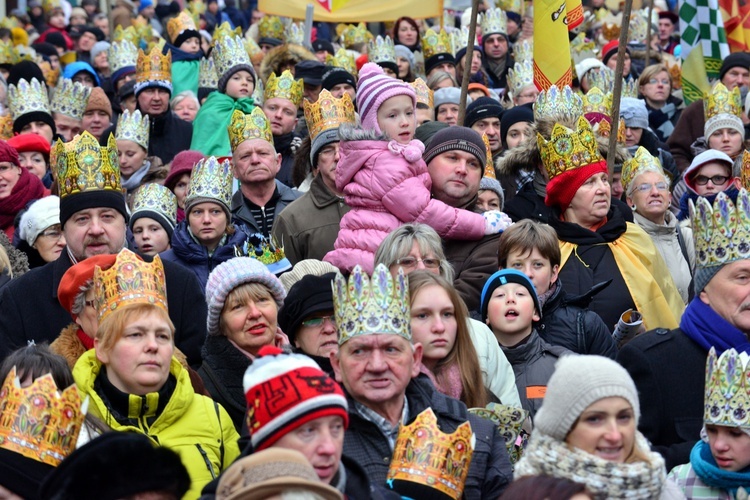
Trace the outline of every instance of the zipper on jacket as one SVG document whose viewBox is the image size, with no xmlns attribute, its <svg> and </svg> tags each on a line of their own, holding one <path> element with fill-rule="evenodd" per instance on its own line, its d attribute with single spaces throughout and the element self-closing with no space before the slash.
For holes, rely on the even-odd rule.
<svg viewBox="0 0 750 500">
<path fill-rule="evenodd" d="M 206 465 L 206 466 L 210 473 L 212 477 L 212 479 L 216 479 L 216 477 L 217 477 L 212 464 L 206 452 L 201 446 L 200 444 L 196 443 L 195 445 L 202 456 Z"/>
</svg>

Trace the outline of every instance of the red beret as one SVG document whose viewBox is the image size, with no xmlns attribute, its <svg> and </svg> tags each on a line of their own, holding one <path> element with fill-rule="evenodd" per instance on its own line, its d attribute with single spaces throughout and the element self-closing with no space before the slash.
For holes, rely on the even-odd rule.
<svg viewBox="0 0 750 500">
<path fill-rule="evenodd" d="M 87 281 L 93 278 L 96 265 L 103 269 L 109 269 L 115 262 L 118 254 L 105 254 L 90 257 L 72 266 L 66 271 L 61 279 L 58 289 L 58 299 L 61 305 L 70 313 L 74 320 L 77 316 L 72 313 L 72 308 L 76 297 L 80 292 L 81 287 L 85 285 Z"/>
<path fill-rule="evenodd" d="M 11 145 L 7 141 L 0 140 L 0 162 L 8 162 L 13 164 L 17 166 L 20 166 L 18 154 L 17 150 Z"/>
<path fill-rule="evenodd" d="M 17 135 L 6 141 L 19 152 L 40 152 L 47 156 L 49 156 L 51 148 L 49 142 L 39 135 L 31 133 Z"/>
</svg>

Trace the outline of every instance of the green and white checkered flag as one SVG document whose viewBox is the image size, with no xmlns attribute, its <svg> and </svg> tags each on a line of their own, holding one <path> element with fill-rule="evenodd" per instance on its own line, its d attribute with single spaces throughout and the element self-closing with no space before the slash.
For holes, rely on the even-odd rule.
<svg viewBox="0 0 750 500">
<path fill-rule="evenodd" d="M 694 101 L 702 99 L 704 95 L 710 91 L 709 79 L 717 79 L 723 59 L 730 53 L 718 0 L 682 0 L 680 4 L 679 14 L 680 18 L 683 97 L 687 105 Z"/>
</svg>

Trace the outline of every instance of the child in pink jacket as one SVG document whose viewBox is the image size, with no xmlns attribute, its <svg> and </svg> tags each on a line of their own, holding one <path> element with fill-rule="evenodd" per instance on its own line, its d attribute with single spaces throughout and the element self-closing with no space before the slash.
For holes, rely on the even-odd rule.
<svg viewBox="0 0 750 500">
<path fill-rule="evenodd" d="M 373 272 L 375 251 L 390 232 L 405 223 L 423 223 L 433 227 L 442 238 L 450 239 L 479 240 L 485 235 L 500 232 L 510 224 L 510 219 L 499 211 L 491 211 L 480 214 L 452 207 L 431 197 L 431 180 L 422 157 L 424 145 L 414 138 L 416 127 L 416 96 L 411 86 L 397 79 L 386 76 L 378 64 L 368 63 L 360 70 L 356 100 L 361 119 L 361 127 L 342 125 L 339 130 L 340 139 L 340 157 L 336 169 L 336 187 L 345 194 L 345 199 L 351 210 L 342 218 L 339 233 L 333 249 L 323 259 L 345 272 L 349 272 L 358 264 L 369 273 Z M 483 170 L 483 163 L 477 167 Z"/>
</svg>

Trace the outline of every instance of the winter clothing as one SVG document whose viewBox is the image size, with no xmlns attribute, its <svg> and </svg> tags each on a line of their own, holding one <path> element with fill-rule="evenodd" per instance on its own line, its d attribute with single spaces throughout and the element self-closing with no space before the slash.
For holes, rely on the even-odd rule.
<svg viewBox="0 0 750 500">
<path fill-rule="evenodd" d="M 40 234 L 46 229 L 56 224 L 60 224 L 60 198 L 56 196 L 47 196 L 32 203 L 22 216 L 19 225 L 19 235 L 21 239 L 26 241 L 32 247 Z"/>
<path fill-rule="evenodd" d="M 468 319 L 467 323 L 472 341 L 476 351 L 485 387 L 505 405 L 521 407 L 521 404 L 512 368 L 492 332 L 486 324 L 473 319 Z"/>
<path fill-rule="evenodd" d="M 233 221 L 240 221 L 253 232 L 258 232 L 267 237 L 271 232 L 276 218 L 288 205 L 301 196 L 301 193 L 276 180 L 276 190 L 266 206 L 261 208 L 263 222 L 259 224 L 252 212 L 256 207 L 248 200 L 244 196 L 241 190 L 237 190 L 232 197 L 231 211 Z"/>
<path fill-rule="evenodd" d="M 691 450 L 690 463 L 678 466 L 669 473 L 668 477 L 676 482 L 678 486 L 690 500 L 710 499 L 729 500 L 736 498 L 737 490 L 741 487 L 747 489 L 750 485 L 750 474 L 746 470 L 735 472 L 727 471 L 719 468 L 707 442 L 699 441 Z"/>
<path fill-rule="evenodd" d="M 503 147 L 506 147 L 507 143 L 507 135 L 511 126 L 522 121 L 533 125 L 534 121 L 532 106 L 526 105 L 522 105 L 520 106 L 515 106 L 504 113 L 501 118 L 500 133 Z"/>
<path fill-rule="evenodd" d="M 304 276 L 291 287 L 282 307 L 278 313 L 278 320 L 279 326 L 288 336 L 290 344 L 294 345 L 297 331 L 301 326 L 303 321 L 315 314 L 330 312 L 334 310 L 332 287 L 332 282 L 335 278 L 335 273 L 328 273 L 322 276 L 310 275 Z"/>
<path fill-rule="evenodd" d="M 474 155 L 479 161 L 481 165 L 486 165 L 486 147 L 479 134 L 469 128 L 463 127 L 445 127 L 435 133 L 425 149 L 423 156 L 424 161 L 427 165 L 437 156 L 445 152 L 453 150 L 460 150 Z"/>
<path fill-rule="evenodd" d="M 301 61 L 306 60 L 317 60 L 316 56 L 311 52 L 301 45 L 293 44 L 284 44 L 275 47 L 269 51 L 263 59 L 260 68 L 258 76 L 263 82 L 267 81 L 271 73 L 275 73 L 277 75 L 281 75 L 284 69 L 289 65 L 295 65 Z"/>
<path fill-rule="evenodd" d="M 26 168 L 18 167 L 14 167 L 20 169 L 20 175 L 15 185 L 12 189 L 9 195 L 4 198 L 0 199 L 0 228 L 8 237 L 12 242 L 15 229 L 14 223 L 17 215 L 22 210 L 31 202 L 43 198 L 47 193 L 40 179 Z M 11 150 L 15 151 L 12 147 L 6 146 Z"/>
<path fill-rule="evenodd" d="M 233 98 L 221 92 L 213 92 L 208 97 L 200 109 L 193 123 L 195 133 L 191 139 L 190 149 L 200 151 L 206 156 L 214 156 L 218 157 L 231 156 L 232 151 L 229 142 L 228 127 L 234 110 L 238 110 L 245 114 L 250 114 L 255 106 L 252 97 L 245 97 L 238 99 Z"/>
<path fill-rule="evenodd" d="M 281 155 L 281 164 L 278 172 L 276 175 L 276 179 L 285 185 L 291 187 L 295 184 L 292 179 L 296 150 L 301 143 L 301 138 L 294 131 L 289 133 L 280 135 L 273 135 L 273 143 L 277 153 Z"/>
<path fill-rule="evenodd" d="M 649 125 L 648 120 L 648 112 L 645 104 L 645 100 L 628 97 L 624 97 L 621 101 L 620 106 L 620 116 L 624 119 L 626 127 L 631 127 L 644 129 L 648 129 Z"/>
<path fill-rule="evenodd" d="M 669 480 L 673 481 L 677 486 L 685 495 L 685 497 L 691 500 L 734 500 L 735 496 L 731 495 L 727 490 L 714 486 L 710 486 L 702 481 L 690 463 L 674 467 L 668 475 Z M 695 444 L 698 446 L 701 442 Z"/>
<path fill-rule="evenodd" d="M 489 302 L 493 292 L 499 287 L 509 283 L 514 283 L 519 284 L 526 288 L 528 292 L 533 299 L 535 309 L 538 315 L 542 315 L 542 310 L 535 287 L 531 281 L 526 275 L 515 269 L 501 269 L 488 278 L 483 288 L 481 296 L 481 320 L 487 321 Z"/>
<path fill-rule="evenodd" d="M 177 183 L 183 174 L 191 174 L 194 165 L 206 157 L 201 152 L 192 150 L 186 150 L 179 153 L 174 157 L 171 163 L 169 172 L 163 184 L 171 190 L 174 190 Z"/>
<path fill-rule="evenodd" d="M 607 62 L 613 57 L 617 55 L 619 48 L 619 40 L 616 39 L 609 42 L 602 48 L 601 53 L 601 57 L 602 63 L 606 66 Z M 632 55 L 630 49 L 626 45 L 625 51 L 628 55 Z"/>
<path fill-rule="evenodd" d="M 113 113 L 112 106 L 102 87 L 95 87 L 90 93 L 84 113 L 91 111 L 103 111 L 111 120 Z M 102 136 L 106 141 L 109 137 L 104 134 Z"/>
<path fill-rule="evenodd" d="M 170 51 L 172 60 L 171 71 L 172 90 L 171 95 L 175 96 L 187 89 L 197 94 L 198 92 L 200 60 L 204 55 L 202 49 L 196 53 L 189 53 L 184 51 L 179 48 L 180 44 L 187 39 L 198 35 L 196 31 L 187 30 L 179 36 L 189 35 L 183 40 L 176 40 L 176 44 L 165 43 L 161 53 L 165 54 Z"/>
<path fill-rule="evenodd" d="M 290 270 L 281 275 L 279 279 L 287 293 L 299 281 L 304 277 L 308 275 L 319 276 L 330 273 L 336 273 L 337 268 L 329 263 L 313 259 L 306 259 L 299 262 Z"/>
<path fill-rule="evenodd" d="M 360 117 L 362 128 L 380 133 L 382 132 L 377 122 L 377 111 L 386 100 L 399 95 L 404 95 L 410 98 L 414 106 L 416 106 L 416 95 L 413 87 L 402 81 L 385 75 L 382 68 L 374 63 L 367 63 L 360 69 L 356 95 L 356 102 Z"/>
<path fill-rule="evenodd" d="M 181 119 L 173 113 L 170 108 L 164 113 L 157 116 L 151 116 L 148 155 L 158 157 L 162 160 L 163 164 L 168 165 L 178 153 L 190 149 L 190 142 L 193 132 L 193 128 L 192 124 Z"/>
<path fill-rule="evenodd" d="M 503 108 L 497 100 L 487 97 L 481 97 L 467 105 L 464 123 L 464 127 L 470 127 L 475 123 L 480 120 L 488 117 L 501 118 L 504 112 Z"/>
<path fill-rule="evenodd" d="M 73 311 L 73 307 L 77 296 L 82 293 L 81 289 L 88 284 L 93 286 L 93 275 L 97 266 L 102 270 L 107 270 L 116 262 L 117 254 L 100 254 L 88 258 L 68 268 L 63 275 L 57 290 L 57 297 L 59 302 L 62 306 L 71 316 L 74 320 L 78 317 Z M 93 335 L 97 332 L 89 332 Z"/>
<path fill-rule="evenodd" d="M 726 73 L 733 67 L 740 67 L 746 69 L 750 69 L 750 53 L 746 52 L 736 52 L 729 55 L 723 59 L 719 75 L 719 80 L 721 80 Z"/>
<path fill-rule="evenodd" d="M 89 411 L 116 431 L 128 431 L 143 434 L 152 439 L 154 444 L 167 447 L 178 453 L 191 478 L 191 488 L 185 498 L 197 498 L 204 485 L 230 465 L 239 454 L 238 442 L 239 436 L 233 427 L 226 411 L 219 405 L 207 397 L 195 394 L 187 372 L 173 356 L 171 363 L 169 379 L 159 391 L 142 396 L 122 393 L 107 380 L 106 371 L 96 357 L 95 351 L 88 351 L 77 362 L 73 372 L 79 390 L 90 397 Z"/>
<path fill-rule="evenodd" d="M 705 121 L 703 100 L 694 101 L 684 109 L 672 133 L 667 140 L 667 144 L 680 172 L 688 168 L 694 156 L 691 150 L 691 145 L 700 137 L 704 136 L 704 129 Z"/>
<path fill-rule="evenodd" d="M 444 104 L 451 104 L 460 105 L 460 89 L 456 87 L 444 87 L 437 89 L 434 93 L 434 108 L 437 113 L 439 107 Z M 467 101 L 471 104 L 471 98 L 467 96 Z"/>
<path fill-rule="evenodd" d="M 142 167 L 131 175 L 128 179 L 122 179 L 122 186 L 126 191 L 126 199 L 128 208 L 132 210 L 136 194 L 143 185 L 150 183 L 162 183 L 169 173 L 169 167 L 163 163 L 159 157 L 154 156 L 146 158 Z M 131 220 L 129 222 L 131 225 L 135 222 Z"/>
<path fill-rule="evenodd" d="M 653 131 L 661 142 L 666 142 L 672 134 L 685 106 L 681 100 L 671 95 L 667 98 L 665 105 L 661 108 L 657 109 L 652 107 L 646 101 L 646 106 L 649 114 L 648 115 L 649 128 Z"/>
</svg>

